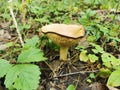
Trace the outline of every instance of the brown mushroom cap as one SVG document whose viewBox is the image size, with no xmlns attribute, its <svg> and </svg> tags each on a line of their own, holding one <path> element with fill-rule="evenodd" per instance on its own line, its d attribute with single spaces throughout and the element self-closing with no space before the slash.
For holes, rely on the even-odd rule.
<svg viewBox="0 0 120 90">
<path fill-rule="evenodd" d="M 81 37 L 83 37 L 85 33 L 84 29 L 82 25 L 73 25 L 59 24 L 51 24 L 49 25 L 44 26 L 41 28 L 41 32 L 51 39 L 51 40 L 60 46 L 60 60 L 66 60 L 67 58 L 67 54 L 69 47 L 77 43 L 81 40 Z"/>
<path fill-rule="evenodd" d="M 45 33 L 53 33 L 58 34 L 65 37 L 76 38 L 74 39 L 79 38 L 84 36 L 84 29 L 82 25 L 76 25 L 72 24 L 74 25 L 70 24 L 72 25 L 60 24 L 51 24 L 49 25 L 43 26 L 42 28 L 42 32 Z"/>
</svg>

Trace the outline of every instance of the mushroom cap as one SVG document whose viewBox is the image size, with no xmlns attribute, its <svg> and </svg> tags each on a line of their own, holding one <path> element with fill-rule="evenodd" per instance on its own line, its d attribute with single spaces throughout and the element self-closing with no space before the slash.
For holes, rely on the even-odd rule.
<svg viewBox="0 0 120 90">
<path fill-rule="evenodd" d="M 44 34 L 45 35 L 52 40 L 52 41 L 60 46 L 60 60 L 66 60 L 67 58 L 67 54 L 69 47 L 77 43 L 81 40 L 81 37 L 83 37 L 85 33 L 84 29 L 82 25 L 73 25 L 59 24 L 51 24 L 49 25 L 43 26 L 41 29 L 40 33 Z"/>
<path fill-rule="evenodd" d="M 83 26 L 81 25 L 76 25 L 72 24 L 74 25 L 70 24 L 71 25 L 63 24 L 51 24 L 49 25 L 43 26 L 41 29 L 44 34 L 51 33 L 57 34 L 62 36 L 71 38 L 76 39 L 84 36 L 85 32 Z"/>
</svg>

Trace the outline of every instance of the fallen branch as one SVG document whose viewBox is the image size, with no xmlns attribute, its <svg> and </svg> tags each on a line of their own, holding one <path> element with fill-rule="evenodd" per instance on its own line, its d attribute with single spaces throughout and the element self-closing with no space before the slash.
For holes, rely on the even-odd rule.
<svg viewBox="0 0 120 90">
<path fill-rule="evenodd" d="M 68 76 L 79 74 L 83 74 L 88 73 L 98 72 L 100 70 L 95 70 L 93 71 L 85 71 L 75 72 L 64 74 L 62 74 L 58 76 L 50 78 L 51 79 L 63 77 Z"/>
<path fill-rule="evenodd" d="M 16 30 L 18 34 L 19 40 L 20 38 L 20 42 L 22 46 L 23 48 L 24 46 L 24 42 L 23 42 L 21 34 L 18 28 L 18 26 L 17 22 L 15 18 L 15 16 L 13 12 L 12 5 L 12 0 L 7 1 L 9 2 L 9 8 L 11 15 L 13 19 L 14 25 L 15 23 Z"/>
</svg>

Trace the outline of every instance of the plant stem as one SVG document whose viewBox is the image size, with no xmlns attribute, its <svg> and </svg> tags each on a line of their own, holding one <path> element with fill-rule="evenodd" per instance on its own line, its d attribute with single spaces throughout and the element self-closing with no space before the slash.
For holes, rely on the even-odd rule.
<svg viewBox="0 0 120 90">
<path fill-rule="evenodd" d="M 15 18 L 15 16 L 13 12 L 12 5 L 12 0 L 7 1 L 9 2 L 9 8 L 11 15 L 13 19 L 14 25 L 15 23 L 16 30 L 18 34 L 22 47 L 24 47 L 24 42 L 23 42 L 21 34 L 18 28 L 18 26 L 17 22 Z"/>
<path fill-rule="evenodd" d="M 72 4 L 72 0 L 70 0 L 70 4 L 69 8 L 71 9 L 69 11 L 70 15 L 69 13 L 70 21 L 72 24 L 72 14 L 73 10 L 72 12 L 73 7 Z"/>
</svg>

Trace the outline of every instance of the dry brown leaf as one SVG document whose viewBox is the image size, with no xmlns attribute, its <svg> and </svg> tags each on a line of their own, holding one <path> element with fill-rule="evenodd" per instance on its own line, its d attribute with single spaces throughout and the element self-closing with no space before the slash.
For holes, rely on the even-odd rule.
<svg viewBox="0 0 120 90">
<path fill-rule="evenodd" d="M 4 40 L 5 39 L 11 39 L 11 36 L 7 30 L 0 30 L 0 41 Z"/>
<path fill-rule="evenodd" d="M 0 27 L 4 29 L 8 29 L 10 25 L 11 22 L 10 21 L 8 22 L 0 22 Z"/>
<path fill-rule="evenodd" d="M 99 83 L 94 83 L 90 85 L 91 89 L 92 90 L 109 90 L 106 85 Z"/>
<path fill-rule="evenodd" d="M 4 45 L 0 45 L 0 50 L 5 50 L 8 46 L 5 45 L 7 44 L 2 44 Z"/>
</svg>

